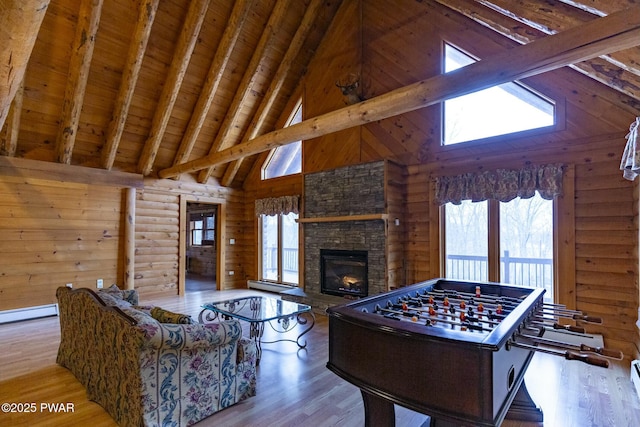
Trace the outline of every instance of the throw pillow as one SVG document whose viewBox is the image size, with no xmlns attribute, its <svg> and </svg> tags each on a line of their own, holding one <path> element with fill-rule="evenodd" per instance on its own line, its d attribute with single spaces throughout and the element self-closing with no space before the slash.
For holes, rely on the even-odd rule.
<svg viewBox="0 0 640 427">
<path fill-rule="evenodd" d="M 153 307 L 150 312 L 151 316 L 159 322 L 161 323 L 184 324 L 190 324 L 194 323 L 191 316 L 173 312 L 163 309 L 159 307 Z"/>
<path fill-rule="evenodd" d="M 124 307 L 130 307 L 131 304 L 117 296 L 115 296 L 111 293 L 105 292 L 99 292 L 98 297 L 108 306 L 116 306 L 121 308 Z"/>
<path fill-rule="evenodd" d="M 100 289 L 99 292 L 108 294 L 112 296 L 120 299 L 124 299 L 124 292 L 118 288 L 117 284 L 113 284 L 108 288 L 104 289 Z"/>
</svg>

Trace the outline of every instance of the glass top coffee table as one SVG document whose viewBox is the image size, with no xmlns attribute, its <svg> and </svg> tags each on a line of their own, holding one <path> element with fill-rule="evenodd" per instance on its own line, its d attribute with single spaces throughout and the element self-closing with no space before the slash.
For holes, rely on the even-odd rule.
<svg viewBox="0 0 640 427">
<path fill-rule="evenodd" d="M 311 330 L 315 323 L 315 318 L 310 306 L 276 298 L 260 296 L 250 296 L 203 304 L 199 317 L 199 322 L 206 323 L 221 317 L 225 319 L 235 318 L 249 323 L 249 337 L 255 341 L 257 346 L 257 358 L 258 364 L 262 353 L 261 344 L 268 344 L 283 341 L 295 342 L 299 348 L 305 348 L 307 344 L 306 340 L 301 341 L 301 337 Z M 306 326 L 295 340 L 285 338 L 272 341 L 262 341 L 264 326 L 268 323 L 274 331 L 284 334 L 292 330 L 298 324 Z"/>
</svg>

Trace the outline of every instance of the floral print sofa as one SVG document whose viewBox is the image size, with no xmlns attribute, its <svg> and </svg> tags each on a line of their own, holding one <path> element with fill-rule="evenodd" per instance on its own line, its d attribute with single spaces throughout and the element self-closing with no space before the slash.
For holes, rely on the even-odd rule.
<svg viewBox="0 0 640 427">
<path fill-rule="evenodd" d="M 96 292 L 83 288 L 74 290 L 61 286 L 56 293 L 59 305 L 61 337 L 57 363 L 70 370 L 86 389 L 88 398 L 98 403 L 122 426 L 188 426 L 222 409 L 255 395 L 256 349 L 254 342 L 243 338 L 240 324 L 236 319 L 208 324 L 178 324 L 162 323 L 152 317 L 149 309 L 136 306 L 138 297 L 135 291 L 120 291 L 114 286 L 107 292 Z M 182 321 L 189 316 L 178 316 Z"/>
</svg>

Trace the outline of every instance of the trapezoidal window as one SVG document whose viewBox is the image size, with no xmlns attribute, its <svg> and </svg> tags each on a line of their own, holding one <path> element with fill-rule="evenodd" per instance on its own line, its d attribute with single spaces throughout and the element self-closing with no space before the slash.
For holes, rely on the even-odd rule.
<svg viewBox="0 0 640 427">
<path fill-rule="evenodd" d="M 301 157 L 302 141 L 298 141 L 278 147 L 272 150 L 264 163 L 262 167 L 262 180 L 300 173 L 301 171 Z M 300 101 L 294 109 L 284 128 L 302 121 L 302 105 Z"/>
<path fill-rule="evenodd" d="M 519 82 L 514 81 L 445 101 L 443 109 L 443 145 L 449 145 L 551 126 L 555 124 L 556 109 L 554 102 Z M 458 69 L 477 61 L 477 60 L 459 49 L 445 42 L 444 51 L 444 73 Z"/>
</svg>

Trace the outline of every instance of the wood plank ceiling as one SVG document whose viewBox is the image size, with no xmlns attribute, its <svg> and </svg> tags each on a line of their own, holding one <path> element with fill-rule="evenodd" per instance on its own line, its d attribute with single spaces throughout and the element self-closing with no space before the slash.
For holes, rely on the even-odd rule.
<svg viewBox="0 0 640 427">
<path fill-rule="evenodd" d="M 270 132 L 303 79 L 307 67 L 339 7 L 341 0 L 142 0 L 135 2 L 128 0 L 50 0 L 23 78 L 8 111 L 1 111 L 0 154 L 70 164 L 156 176 L 158 172 L 220 152 Z M 522 44 L 582 25 L 588 22 L 637 5 L 637 0 L 430 0 Z M 628 96 L 640 112 L 640 45 L 571 65 L 574 69 Z M 212 179 L 224 185 L 240 186 L 251 169 L 255 155 L 212 167 L 199 168 L 194 174 L 200 183 Z M 377 1 L 376 8 L 394 7 L 394 2 Z"/>
</svg>

